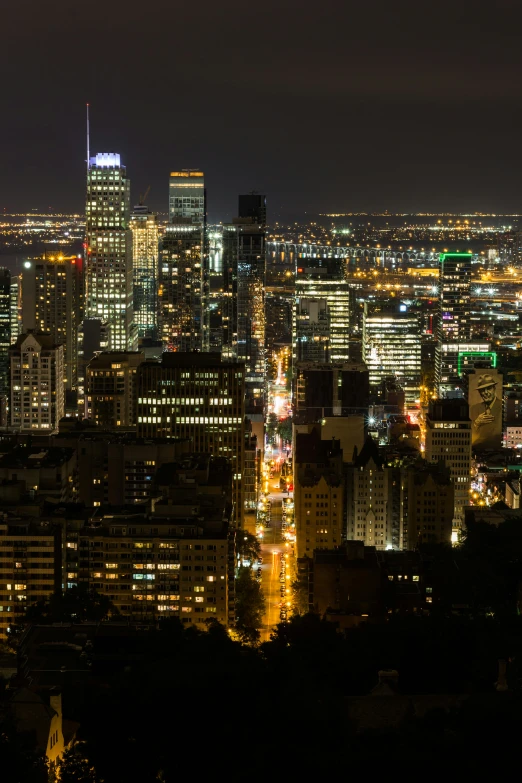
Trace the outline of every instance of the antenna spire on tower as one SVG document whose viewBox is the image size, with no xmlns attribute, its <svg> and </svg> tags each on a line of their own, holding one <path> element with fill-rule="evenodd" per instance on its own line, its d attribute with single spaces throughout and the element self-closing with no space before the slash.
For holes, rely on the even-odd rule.
<svg viewBox="0 0 522 783">
<path fill-rule="evenodd" d="M 89 102 L 86 105 L 86 125 L 87 159 L 87 171 L 89 170 L 90 150 L 90 135 L 89 112 Z"/>
</svg>

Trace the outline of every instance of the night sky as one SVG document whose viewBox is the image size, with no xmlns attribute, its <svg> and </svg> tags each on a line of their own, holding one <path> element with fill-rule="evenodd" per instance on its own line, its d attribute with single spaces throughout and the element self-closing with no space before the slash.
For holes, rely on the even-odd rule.
<svg viewBox="0 0 522 783">
<path fill-rule="evenodd" d="M 131 177 L 133 201 L 151 184 L 149 206 L 166 211 L 169 170 L 201 167 L 206 174 L 210 221 L 227 220 L 235 214 L 237 193 L 255 189 L 268 195 L 269 220 L 303 217 L 322 211 L 471 211 L 522 212 L 521 184 L 522 104 L 522 4 L 518 2 L 440 2 L 320 0 L 265 0 L 261 2 L 161 0 L 146 2 L 110 0 L 79 3 L 68 0 L 4 0 L 0 12 L 0 59 L 2 79 L 0 122 L 0 206 L 8 211 L 32 209 L 83 210 L 85 157 L 85 102 L 91 103 L 91 151 L 119 151 Z"/>
</svg>

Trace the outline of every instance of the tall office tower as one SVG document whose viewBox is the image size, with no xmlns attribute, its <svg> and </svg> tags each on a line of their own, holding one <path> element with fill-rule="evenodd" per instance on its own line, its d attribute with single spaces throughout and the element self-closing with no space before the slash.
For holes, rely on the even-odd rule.
<svg viewBox="0 0 522 783">
<path fill-rule="evenodd" d="M 256 222 L 257 217 L 266 218 L 266 208 L 263 196 L 259 196 L 264 207 L 252 210 L 253 216 L 239 217 L 223 228 L 223 343 L 222 356 L 227 359 L 236 359 L 245 363 L 247 395 L 250 401 L 260 401 L 264 393 L 265 371 L 265 321 L 264 296 L 266 265 L 265 251 L 266 231 L 265 224 Z M 240 197 L 240 209 L 241 199 L 250 197 Z"/>
<path fill-rule="evenodd" d="M 133 350 L 136 346 L 136 333 L 133 327 L 133 296 L 132 235 L 129 228 L 130 186 L 125 167 L 121 165 L 120 155 L 115 153 L 100 153 L 89 159 L 87 183 L 86 218 L 86 317 L 98 319 L 107 324 L 110 349 L 122 351 Z"/>
<path fill-rule="evenodd" d="M 294 361 L 301 362 L 314 362 L 322 364 L 330 360 L 330 319 L 327 301 L 323 299 L 296 298 L 294 308 L 293 353 Z"/>
<path fill-rule="evenodd" d="M 421 383 L 421 332 L 419 316 L 404 305 L 398 305 L 392 309 L 389 305 L 365 303 L 363 318 L 363 360 L 368 367 L 371 387 L 378 395 L 378 390 L 385 378 L 394 378 L 404 388 L 406 405 L 418 403 Z"/>
<path fill-rule="evenodd" d="M 464 509 L 469 503 L 469 495 L 471 479 L 472 439 L 472 431 L 468 403 L 461 399 L 439 399 L 430 401 L 428 413 L 426 417 L 426 434 L 425 457 L 428 462 L 437 462 L 443 460 L 449 469 L 454 488 L 454 512 L 452 540 L 456 541 L 463 526 L 464 520 Z"/>
<path fill-rule="evenodd" d="M 185 170 L 170 173 L 169 192 L 169 223 L 175 223 L 180 218 L 185 218 L 193 223 L 202 225 L 206 224 L 206 193 L 203 172 L 196 169 L 183 169 Z"/>
<path fill-rule="evenodd" d="M 209 280 L 206 220 L 206 194 L 203 171 L 187 169 L 177 172 L 171 172 L 169 186 L 169 224 L 160 244 L 158 291 L 161 339 L 165 348 L 170 351 L 209 351 L 209 310 L 208 306 Z"/>
<path fill-rule="evenodd" d="M 137 328 L 138 338 L 147 338 L 156 339 L 157 327 L 157 285 L 158 263 L 158 239 L 159 235 L 156 215 L 149 211 L 147 207 L 140 204 L 134 207 L 130 220 L 130 227 L 132 234 L 133 273 L 133 293 L 134 323 Z"/>
<path fill-rule="evenodd" d="M 158 297 L 160 336 L 166 350 L 183 352 L 207 350 L 208 331 L 206 299 L 203 270 L 204 252 L 204 233 L 200 225 L 192 223 L 191 218 L 177 218 L 175 224 L 168 225 L 159 247 Z"/>
<path fill-rule="evenodd" d="M 0 396 L 8 395 L 10 383 L 9 360 L 9 350 L 11 343 L 11 274 L 9 270 L 5 268 L 0 268 Z"/>
<path fill-rule="evenodd" d="M 135 383 L 137 368 L 145 358 L 142 352 L 103 352 L 96 355 L 87 366 L 86 377 L 86 395 L 87 403 L 86 417 L 93 420 L 101 427 L 111 429 L 121 427 L 133 427 L 136 422 L 136 406 Z"/>
<path fill-rule="evenodd" d="M 41 431 L 49 433 L 57 430 L 59 422 L 65 413 L 64 396 L 64 350 L 62 344 L 57 344 L 49 333 L 29 331 L 18 336 L 17 341 L 9 348 L 11 381 L 10 414 L 11 426 L 22 431 Z"/>
<path fill-rule="evenodd" d="M 353 307 L 353 290 L 347 278 L 347 262 L 345 258 L 336 257 L 332 258 L 297 258 L 295 289 L 295 303 L 293 333 L 293 344 L 297 347 L 296 336 L 297 330 L 296 319 L 302 299 L 311 300 L 322 300 L 326 302 L 330 321 L 330 352 L 329 361 L 349 361 L 350 314 Z M 294 360 L 298 356 L 294 351 Z"/>
<path fill-rule="evenodd" d="M 462 253 L 448 253 L 440 255 L 439 281 L 439 293 L 438 342 L 435 360 L 435 381 L 440 395 L 461 394 L 460 374 L 458 370 L 458 355 L 463 345 L 471 342 L 471 309 L 470 305 L 471 295 L 471 255 Z"/>
<path fill-rule="evenodd" d="M 19 275 L 11 277 L 10 293 L 11 335 L 11 343 L 13 343 L 21 332 L 21 276 Z"/>
<path fill-rule="evenodd" d="M 244 410 L 244 365 L 237 363 L 224 363 L 217 354 L 163 353 L 161 362 L 143 362 L 137 370 L 137 433 L 139 437 L 159 437 L 192 438 L 192 451 L 209 453 L 215 456 L 224 456 L 231 460 L 233 482 L 233 494 L 236 524 L 241 524 L 244 513 L 241 481 L 244 463 L 245 435 Z"/>
<path fill-rule="evenodd" d="M 64 345 L 65 381 L 68 391 L 77 387 L 78 331 L 83 315 L 83 258 L 75 256 L 65 257 L 59 254 L 45 254 L 41 257 L 25 261 L 22 276 L 22 329 L 49 332 L 55 342 Z"/>
<path fill-rule="evenodd" d="M 250 218 L 255 224 L 262 225 L 266 225 L 266 196 L 254 192 L 244 195 L 239 195 L 238 200 L 238 218 Z"/>
</svg>

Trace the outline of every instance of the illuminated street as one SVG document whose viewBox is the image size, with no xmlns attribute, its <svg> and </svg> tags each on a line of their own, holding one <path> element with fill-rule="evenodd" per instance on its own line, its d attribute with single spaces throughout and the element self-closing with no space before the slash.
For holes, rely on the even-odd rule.
<svg viewBox="0 0 522 783">
<path fill-rule="evenodd" d="M 266 600 L 266 612 L 260 640 L 265 641 L 269 640 L 271 631 L 281 620 L 281 604 L 291 600 L 291 593 L 286 593 L 290 588 L 294 566 L 293 561 L 294 548 L 292 543 L 283 539 L 282 520 L 282 508 L 283 498 L 288 498 L 287 494 L 278 490 L 281 473 L 277 472 L 269 481 L 269 498 L 271 502 L 270 526 L 264 528 L 261 547 L 263 562 L 261 568 L 262 575 L 261 586 Z M 281 574 L 282 570 L 286 572 L 283 580 Z M 282 565 L 283 558 L 288 565 Z M 281 594 L 284 585 L 285 595 Z"/>
<path fill-rule="evenodd" d="M 267 428 L 268 441 L 263 469 L 262 492 L 258 521 L 262 522 L 268 518 L 270 524 L 258 526 L 258 532 L 262 545 L 261 586 L 266 600 L 266 611 L 261 636 L 262 641 L 268 640 L 274 627 L 291 613 L 291 585 L 294 571 L 292 533 L 286 529 L 287 520 L 283 520 L 283 500 L 289 501 L 292 493 L 291 476 L 285 475 L 289 492 L 283 492 L 280 487 L 282 467 L 290 455 L 290 448 L 283 439 L 278 429 L 282 422 L 289 419 L 291 412 L 288 372 L 290 348 L 286 346 L 274 351 L 270 364 L 268 388 Z"/>
</svg>

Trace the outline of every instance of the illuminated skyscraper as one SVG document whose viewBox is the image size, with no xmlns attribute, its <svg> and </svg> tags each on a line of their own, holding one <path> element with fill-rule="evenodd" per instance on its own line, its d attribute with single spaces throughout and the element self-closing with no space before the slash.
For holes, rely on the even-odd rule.
<svg viewBox="0 0 522 783">
<path fill-rule="evenodd" d="M 327 301 L 323 299 L 310 299 L 303 297 L 299 297 L 295 304 L 294 319 L 294 340 L 293 349 L 295 361 L 324 363 L 329 361 L 330 335 L 330 321 Z"/>
<path fill-rule="evenodd" d="M 132 324 L 133 312 L 133 295 L 132 236 L 129 228 L 130 186 L 125 167 L 121 165 L 120 155 L 115 153 L 100 153 L 89 159 L 87 182 L 86 220 L 86 317 L 99 319 L 107 325 L 109 337 L 109 350 L 134 350 L 136 339 L 136 334 Z"/>
<path fill-rule="evenodd" d="M 439 279 L 439 305 L 438 344 L 436 352 L 435 373 L 436 384 L 441 395 L 460 393 L 461 386 L 460 381 L 461 374 L 458 368 L 458 352 L 475 350 L 470 344 L 471 336 L 471 315 L 470 311 L 471 291 L 471 255 L 464 253 L 447 253 L 440 256 Z"/>
<path fill-rule="evenodd" d="M 203 171 L 187 169 L 178 172 L 171 172 L 169 186 L 169 224 L 160 244 L 158 283 L 158 297 L 160 324 L 160 336 L 165 348 L 170 351 L 209 351 L 208 270 L 208 251 L 206 233 L 206 195 Z"/>
<path fill-rule="evenodd" d="M 389 305 L 371 304 L 365 303 L 363 319 L 363 360 L 369 369 L 370 386 L 376 391 L 384 379 L 394 377 L 404 390 L 406 403 L 414 403 L 419 402 L 421 374 L 421 332 L 419 314 L 407 309 L 406 305 L 398 305 L 393 308 Z"/>
<path fill-rule="evenodd" d="M 11 276 L 10 293 L 10 316 L 11 338 L 11 344 L 16 341 L 17 337 L 21 332 L 21 276 Z"/>
<path fill-rule="evenodd" d="M 160 329 L 160 337 L 166 350 L 187 352 L 206 350 L 205 340 L 208 336 L 208 327 L 204 335 L 204 318 L 207 314 L 205 305 L 203 271 L 202 267 L 204 254 L 202 244 L 205 237 L 201 225 L 192 223 L 191 218 L 177 218 L 175 223 L 167 226 L 165 234 L 160 241 L 158 283 L 158 298 Z"/>
<path fill-rule="evenodd" d="M 464 508 L 469 505 L 471 480 L 472 440 L 472 425 L 469 415 L 469 406 L 465 400 L 455 399 L 439 399 L 430 401 L 428 413 L 426 417 L 426 434 L 425 455 L 426 461 L 435 463 L 443 460 L 450 471 L 452 482 L 454 486 L 454 504 L 453 537 L 455 541 L 464 522 Z"/>
<path fill-rule="evenodd" d="M 266 225 L 255 221 L 266 218 L 265 196 L 258 196 L 250 215 L 237 218 L 223 228 L 223 357 L 227 359 L 236 359 L 245 363 L 247 393 L 253 399 L 261 399 L 264 392 L 265 364 L 265 316 L 264 307 L 266 263 L 265 253 Z M 239 210 L 242 211 L 243 200 L 255 197 L 239 196 Z M 248 212 L 245 206 L 243 211 Z"/>
<path fill-rule="evenodd" d="M 132 233 L 134 296 L 134 322 L 137 328 L 138 338 L 156 338 L 157 322 L 157 281 L 158 259 L 158 227 L 156 215 L 150 212 L 146 206 L 140 205 L 134 207 L 130 220 L 130 226 Z"/>
<path fill-rule="evenodd" d="M 170 173 L 169 194 L 169 223 L 175 222 L 177 218 L 186 218 L 195 223 L 204 225 L 206 221 L 206 193 L 203 172 L 195 169 L 183 169 L 185 170 Z"/>
<path fill-rule="evenodd" d="M 293 333 L 294 359 L 297 359 L 297 320 L 298 314 L 302 309 L 300 305 L 301 299 L 326 302 L 329 321 L 329 360 L 335 362 L 349 360 L 350 314 L 352 308 L 353 294 L 352 284 L 348 281 L 346 259 L 341 257 L 302 257 L 298 256 L 296 262 L 295 302 L 293 325 Z"/>
<path fill-rule="evenodd" d="M 11 342 L 11 274 L 9 270 L 5 268 L 0 268 L 0 396 L 9 394 L 9 349 Z"/>
<path fill-rule="evenodd" d="M 62 255 L 48 253 L 41 257 L 25 261 L 22 276 L 22 331 L 35 330 L 49 332 L 56 343 L 61 343 L 64 347 L 65 381 L 67 389 L 75 389 L 77 384 L 77 369 L 78 329 L 83 315 L 83 258 L 75 256 L 66 257 Z"/>
</svg>

